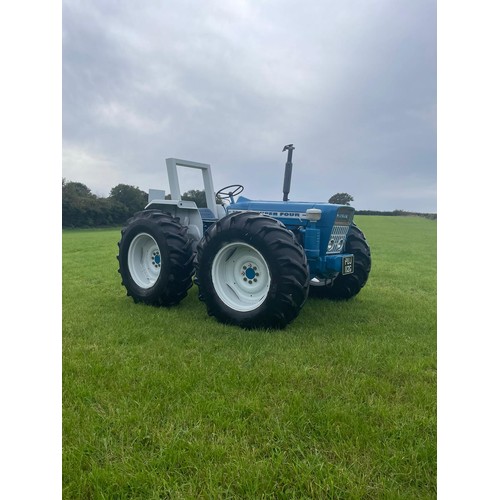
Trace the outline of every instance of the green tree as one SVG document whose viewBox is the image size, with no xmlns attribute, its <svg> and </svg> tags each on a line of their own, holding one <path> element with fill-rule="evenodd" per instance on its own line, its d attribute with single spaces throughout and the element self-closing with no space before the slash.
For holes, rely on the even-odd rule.
<svg viewBox="0 0 500 500">
<path fill-rule="evenodd" d="M 186 192 L 182 195 L 182 199 L 184 200 L 193 201 L 197 204 L 198 207 L 207 207 L 207 203 L 206 199 L 205 192 L 204 190 L 199 190 L 193 189 L 195 190 L 190 190 Z"/>
<path fill-rule="evenodd" d="M 69 198 L 82 197 L 91 198 L 95 198 L 95 195 L 93 195 L 88 187 L 82 183 L 78 182 L 67 181 L 64 177 L 62 180 L 62 191 L 63 197 Z"/>
<path fill-rule="evenodd" d="M 134 186 L 123 184 L 119 184 L 111 189 L 109 199 L 115 202 L 118 202 L 122 204 L 126 207 L 128 216 L 132 216 L 136 212 L 143 210 L 147 204 L 148 196 L 145 192 Z"/>
<path fill-rule="evenodd" d="M 350 205 L 350 202 L 354 201 L 353 197 L 347 193 L 335 193 L 328 201 L 328 203 L 346 205 Z"/>
<path fill-rule="evenodd" d="M 63 177 L 62 184 L 62 225 L 68 227 L 82 227 L 91 225 L 91 218 L 89 214 L 89 207 L 96 202 L 96 196 L 92 194 L 89 188 L 85 185 L 79 182 L 68 182 Z"/>
<path fill-rule="evenodd" d="M 126 221 L 129 216 L 129 209 L 122 203 L 112 198 L 104 198 L 95 196 L 87 186 L 79 182 L 68 182 L 63 177 L 62 184 L 62 227 L 90 227 L 121 224 Z"/>
</svg>

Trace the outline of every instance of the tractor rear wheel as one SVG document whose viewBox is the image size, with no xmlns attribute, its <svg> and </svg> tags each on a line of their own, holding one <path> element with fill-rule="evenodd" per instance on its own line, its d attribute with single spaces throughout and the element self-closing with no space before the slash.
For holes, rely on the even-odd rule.
<svg viewBox="0 0 500 500">
<path fill-rule="evenodd" d="M 371 254 L 369 246 L 363 233 L 354 223 L 347 236 L 345 252 L 354 254 L 354 273 L 346 275 L 339 274 L 335 279 L 331 285 L 321 286 L 310 286 L 310 293 L 311 297 L 326 298 L 333 300 L 347 300 L 358 294 L 367 281 L 371 268 Z"/>
<path fill-rule="evenodd" d="M 294 235 L 281 222 L 256 212 L 240 212 L 225 217 L 211 227 L 199 243 L 195 262 L 196 276 L 195 281 L 199 287 L 199 299 L 205 302 L 208 314 L 215 317 L 219 322 L 237 325 L 244 328 L 283 328 L 298 315 L 307 298 L 309 283 L 309 275 L 307 261 L 303 248 L 297 242 Z"/>
<path fill-rule="evenodd" d="M 187 232 L 187 228 L 179 223 L 179 219 L 158 210 L 146 210 L 135 214 L 121 231 L 122 237 L 118 244 L 119 250 L 118 258 L 122 284 L 134 301 L 157 306 L 168 306 L 177 304 L 187 295 L 187 291 L 192 285 L 192 277 L 194 272 L 192 244 Z"/>
</svg>

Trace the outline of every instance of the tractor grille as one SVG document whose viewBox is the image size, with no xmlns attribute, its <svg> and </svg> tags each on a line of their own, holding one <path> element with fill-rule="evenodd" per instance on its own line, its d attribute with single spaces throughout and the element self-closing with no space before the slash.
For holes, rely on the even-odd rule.
<svg viewBox="0 0 500 500">
<path fill-rule="evenodd" d="M 350 228 L 350 225 L 334 225 L 328 244 L 327 253 L 339 253 L 343 250 L 345 243 L 347 234 Z"/>
</svg>

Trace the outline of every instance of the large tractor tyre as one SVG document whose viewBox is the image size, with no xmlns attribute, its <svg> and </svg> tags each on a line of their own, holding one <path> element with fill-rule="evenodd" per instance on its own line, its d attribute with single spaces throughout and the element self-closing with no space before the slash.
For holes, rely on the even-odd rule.
<svg viewBox="0 0 500 500">
<path fill-rule="evenodd" d="M 239 212 L 225 217 L 211 227 L 199 243 L 195 260 L 196 277 L 195 281 L 199 287 L 199 299 L 205 302 L 208 314 L 215 317 L 220 322 L 239 326 L 247 329 L 260 328 L 283 328 L 298 315 L 307 298 L 309 283 L 309 274 L 307 260 L 303 249 L 296 240 L 294 235 L 281 222 L 256 212 Z"/>
<path fill-rule="evenodd" d="M 347 236 L 345 252 L 354 254 L 354 271 L 352 274 L 344 275 L 339 274 L 333 282 L 333 284 L 328 286 L 310 286 L 310 294 L 313 297 L 326 298 L 333 300 L 347 300 L 357 295 L 366 283 L 371 269 L 371 254 L 369 246 L 363 233 L 357 226 L 353 224 Z"/>
<path fill-rule="evenodd" d="M 119 250 L 118 258 L 122 284 L 127 289 L 127 295 L 132 297 L 134 301 L 157 306 L 168 306 L 177 304 L 187 295 L 187 291 L 192 285 L 192 278 L 194 271 L 192 244 L 187 232 L 187 228 L 179 223 L 179 219 L 158 210 L 147 210 L 137 213 L 129 220 L 121 232 L 121 240 L 118 244 Z"/>
</svg>

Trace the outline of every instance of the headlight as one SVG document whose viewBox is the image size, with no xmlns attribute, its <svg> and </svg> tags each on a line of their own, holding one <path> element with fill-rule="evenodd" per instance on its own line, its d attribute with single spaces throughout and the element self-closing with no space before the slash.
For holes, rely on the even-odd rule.
<svg viewBox="0 0 500 500">
<path fill-rule="evenodd" d="M 327 248 L 327 252 L 338 253 L 340 253 L 343 247 L 344 243 L 344 238 L 334 238 L 332 237 L 329 241 L 328 247 Z"/>
<path fill-rule="evenodd" d="M 328 242 L 327 249 L 327 253 L 340 253 L 342 250 L 346 241 L 347 232 L 349 231 L 349 226 L 334 226 Z"/>
</svg>

